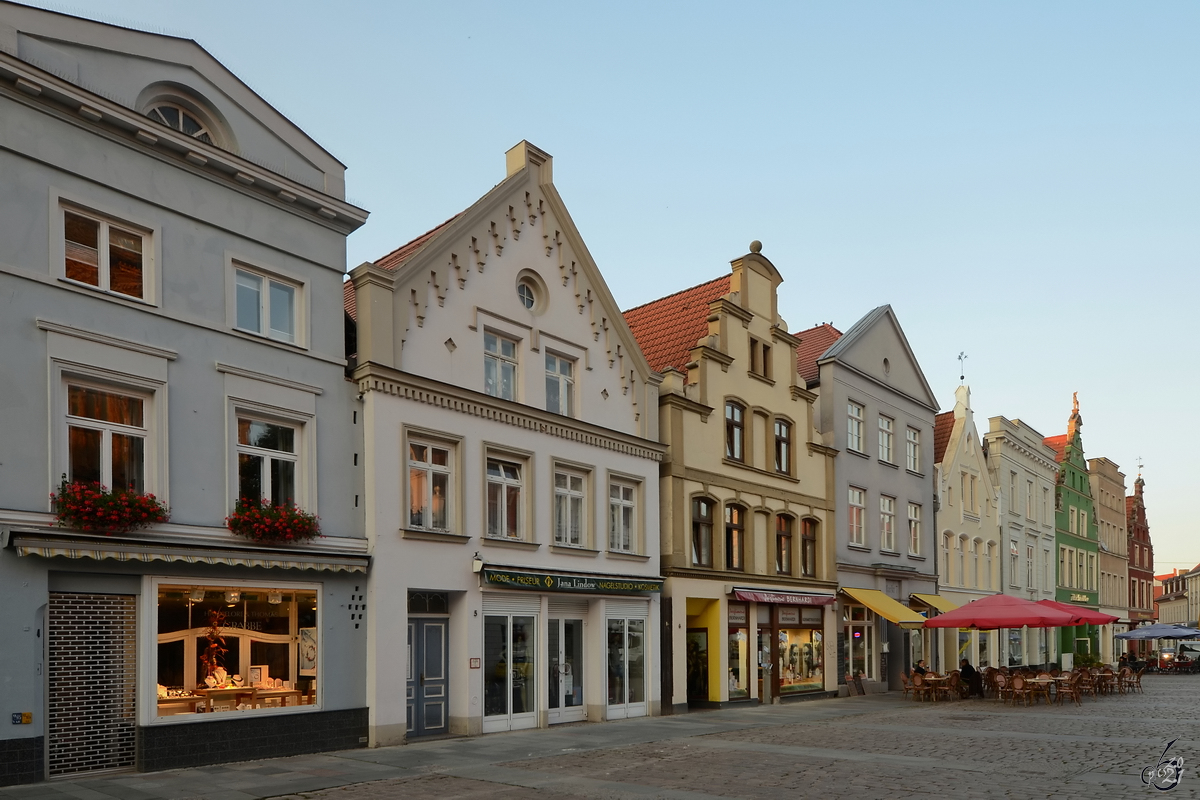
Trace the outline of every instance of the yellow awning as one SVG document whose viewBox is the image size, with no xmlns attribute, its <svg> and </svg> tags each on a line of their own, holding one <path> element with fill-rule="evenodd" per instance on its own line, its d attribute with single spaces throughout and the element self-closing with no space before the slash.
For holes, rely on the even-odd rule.
<svg viewBox="0 0 1200 800">
<path fill-rule="evenodd" d="M 959 606 L 951 602 L 941 595 L 914 593 L 909 596 L 943 613 L 957 609 Z"/>
<path fill-rule="evenodd" d="M 925 618 L 917 612 L 905 606 L 878 590 L 853 588 L 842 588 L 841 591 L 886 619 L 905 628 L 922 628 Z"/>
</svg>

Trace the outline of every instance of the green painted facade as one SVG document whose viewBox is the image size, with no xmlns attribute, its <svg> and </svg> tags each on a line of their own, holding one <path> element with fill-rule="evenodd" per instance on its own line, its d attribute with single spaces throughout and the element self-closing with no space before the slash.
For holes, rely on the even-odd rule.
<svg viewBox="0 0 1200 800">
<path fill-rule="evenodd" d="M 1094 500 L 1091 493 L 1089 473 L 1081 438 L 1082 419 L 1076 398 L 1069 421 L 1065 444 L 1063 448 L 1055 494 L 1056 510 L 1056 542 L 1058 554 L 1056 601 L 1098 609 L 1099 543 Z M 1060 628 L 1060 652 L 1088 652 L 1098 655 L 1098 626 L 1081 625 L 1076 628 Z M 1091 644 L 1084 644 L 1081 639 L 1088 639 Z"/>
</svg>

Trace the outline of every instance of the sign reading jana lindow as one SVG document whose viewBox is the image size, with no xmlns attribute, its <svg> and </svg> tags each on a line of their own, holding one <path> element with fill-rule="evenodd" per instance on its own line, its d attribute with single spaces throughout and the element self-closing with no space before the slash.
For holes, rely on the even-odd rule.
<svg viewBox="0 0 1200 800">
<path fill-rule="evenodd" d="M 483 574 L 485 585 L 537 591 L 590 593 L 605 594 L 640 594 L 661 592 L 663 584 L 662 580 L 611 577 L 599 576 L 594 577 L 511 571 L 510 570 L 483 569 Z"/>
</svg>

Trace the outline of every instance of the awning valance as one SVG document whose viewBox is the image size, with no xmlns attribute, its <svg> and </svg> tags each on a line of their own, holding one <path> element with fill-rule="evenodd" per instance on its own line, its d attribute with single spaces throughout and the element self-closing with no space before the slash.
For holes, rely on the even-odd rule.
<svg viewBox="0 0 1200 800">
<path fill-rule="evenodd" d="M 790 605 L 832 605 L 836 599 L 835 595 L 799 593 L 751 589 L 744 589 L 735 587 L 733 593 L 736 599 L 743 601 Z"/>
<path fill-rule="evenodd" d="M 105 538 L 70 538 L 53 534 L 14 533 L 9 537 L 11 545 L 18 556 L 63 557 L 73 559 L 81 559 L 152 562 L 156 561 L 267 568 L 366 573 L 369 562 L 369 556 L 283 549 L 242 549 L 223 546 L 193 546 L 125 541 Z"/>
<path fill-rule="evenodd" d="M 905 628 L 921 628 L 924 624 L 925 618 L 915 611 L 887 596 L 884 592 L 872 589 L 842 588 L 842 592 L 886 619 Z"/>
<path fill-rule="evenodd" d="M 959 607 L 957 604 L 951 602 L 942 596 L 933 594 L 914 593 L 909 596 L 914 598 L 920 602 L 933 608 L 942 613 L 952 611 Z"/>
</svg>

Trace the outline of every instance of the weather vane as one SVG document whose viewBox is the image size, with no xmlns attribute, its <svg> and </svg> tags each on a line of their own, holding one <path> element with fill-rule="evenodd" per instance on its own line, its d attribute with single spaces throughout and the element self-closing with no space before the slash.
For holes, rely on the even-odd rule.
<svg viewBox="0 0 1200 800">
<path fill-rule="evenodd" d="M 965 370 L 963 362 L 969 357 L 965 352 L 966 351 L 961 351 L 957 357 L 960 365 L 960 383 L 965 382 Z"/>
<path fill-rule="evenodd" d="M 1138 477 L 1140 478 L 1144 464 L 1142 457 L 1139 456 L 1137 460 L 1138 473 Z"/>
</svg>

